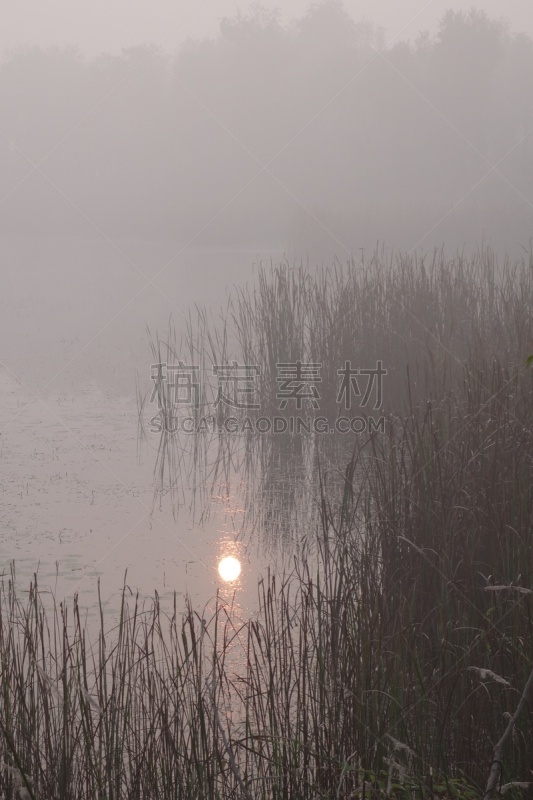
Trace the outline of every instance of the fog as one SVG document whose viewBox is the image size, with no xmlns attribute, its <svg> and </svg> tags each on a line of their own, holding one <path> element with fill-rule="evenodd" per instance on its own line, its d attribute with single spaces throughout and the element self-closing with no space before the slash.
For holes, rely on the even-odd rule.
<svg viewBox="0 0 533 800">
<path fill-rule="evenodd" d="M 71 0 L 66 4 L 60 0 L 50 0 L 45 4 L 37 0 L 20 0 L 10 5 L 5 24 L 0 29 L 0 51 L 22 45 L 60 46 L 77 44 L 83 53 L 92 56 L 105 52 L 120 55 L 122 48 L 155 41 L 167 52 L 172 54 L 187 39 L 211 38 L 218 35 L 221 18 L 234 16 L 238 11 L 246 15 L 258 4 L 251 0 L 184 0 L 177 5 L 173 0 L 114 0 L 110 2 L 99 0 L 87 4 L 84 0 Z M 473 4 L 466 0 L 402 0 L 401 4 L 393 0 L 345 0 L 345 7 L 354 19 L 370 19 L 383 29 L 386 42 L 401 39 L 413 40 L 421 30 L 435 31 L 439 21 L 447 9 L 467 11 Z M 507 16 L 514 29 L 533 35 L 533 12 L 527 0 L 508 0 L 503 7 L 501 0 L 477 0 L 475 6 L 484 10 L 492 17 Z M 271 10 L 277 8 L 280 19 L 284 24 L 304 15 L 311 2 L 307 0 L 284 0 L 283 4 L 270 0 L 263 0 L 260 5 Z"/>
<path fill-rule="evenodd" d="M 35 546 L 35 553 L 53 565 L 65 556 L 64 541 L 88 541 L 80 562 L 91 558 L 92 530 L 112 541 L 131 529 L 132 499 L 122 488 L 131 485 L 142 499 L 139 535 L 150 537 L 155 442 L 140 466 L 136 465 L 137 383 L 141 394 L 151 390 L 152 333 L 164 335 L 170 321 L 181 330 L 194 303 L 225 306 L 228 288 L 250 282 L 261 262 L 331 264 L 334 258 L 366 261 L 378 245 L 381 252 L 475 251 L 488 244 L 502 257 L 527 254 L 532 234 L 533 155 L 530 132 L 533 125 L 533 44 L 528 34 L 484 11 L 447 11 L 429 32 L 391 36 L 381 25 L 332 0 L 282 14 L 260 7 L 224 15 L 173 49 L 161 42 L 118 48 L 119 34 L 110 35 L 109 53 L 69 38 L 67 18 L 56 46 L 39 41 L 32 18 L 24 45 L 5 48 L 0 66 L 0 300 L 2 451 L 5 468 L 7 555 Z M 117 547 L 115 570 L 121 576 L 126 563 L 144 564 L 141 549 Z M 213 541 L 224 530 L 233 542 L 233 522 L 212 523 Z M 103 468 L 111 485 L 99 485 L 93 472 Z M 48 464 L 29 476 L 28 463 Z M 166 520 L 165 534 L 175 538 L 174 524 Z M 145 569 L 157 584 L 159 566 Z M 209 594 L 215 571 L 207 570 Z"/>
<path fill-rule="evenodd" d="M 22 0 L 3 4 L 0 49 L 0 658 L 2 664 L 0 797 L 51 797 L 365 797 L 369 777 L 376 797 L 419 786 L 422 796 L 494 797 L 505 764 L 507 787 L 521 788 L 531 766 L 532 714 L 520 714 L 531 683 L 531 554 L 533 546 L 533 279 L 533 14 L 531 0 L 507 0 L 502 20 L 498 0 L 469 11 L 464 0 L 285 0 L 281 11 L 245 0 L 239 12 L 232 0 Z M 506 739 L 518 745 L 500 756 Z"/>
<path fill-rule="evenodd" d="M 262 7 L 221 19 L 216 36 L 186 41 L 173 56 L 154 44 L 126 48 L 118 55 L 85 55 L 74 47 L 19 47 L 6 52 L 0 67 L 1 136 L 0 141 L 1 181 L 0 230 L 22 236 L 140 238 L 198 246 L 224 246 L 280 249 L 315 259 L 373 248 L 378 240 L 395 249 L 475 248 L 485 241 L 501 251 L 521 252 L 531 235 L 533 153 L 530 133 L 533 122 L 533 46 L 530 37 L 482 11 L 445 12 L 434 32 L 387 44 L 383 30 L 370 21 L 354 19 L 340 2 L 317 3 L 291 22 Z"/>
</svg>

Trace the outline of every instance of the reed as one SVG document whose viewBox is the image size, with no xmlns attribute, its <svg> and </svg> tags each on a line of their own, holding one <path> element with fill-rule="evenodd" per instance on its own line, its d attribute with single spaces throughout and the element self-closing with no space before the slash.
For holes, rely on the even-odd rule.
<svg viewBox="0 0 533 800">
<path fill-rule="evenodd" d="M 335 505 L 324 496 L 315 557 L 296 558 L 290 574 L 265 576 L 259 585 L 259 612 L 243 623 L 219 597 L 210 618 L 191 608 L 162 610 L 157 596 L 144 608 L 124 585 L 118 626 L 106 632 L 102 614 L 98 640 L 89 644 L 76 597 L 70 614 L 61 606 L 45 611 L 37 580 L 32 583 L 25 605 L 18 599 L 14 575 L 2 584 L 0 631 L 3 726 L 14 749 L 4 753 L 4 789 L 10 797 L 15 773 L 14 754 L 25 773 L 32 776 L 35 797 L 59 798 L 182 797 L 322 798 L 415 795 L 481 796 L 492 744 L 504 727 L 504 713 L 513 711 L 531 665 L 530 594 L 526 586 L 502 587 L 478 577 L 474 593 L 445 573 L 447 561 L 398 536 L 407 549 L 393 572 L 378 524 L 373 532 L 367 527 L 376 514 L 369 490 L 353 485 L 354 465 L 350 463 L 345 476 L 347 490 Z M 505 754 L 505 775 L 515 779 L 527 777 L 532 720 L 526 716 L 517 723 L 513 747 Z"/>
<path fill-rule="evenodd" d="M 533 261 L 498 268 L 488 252 L 468 262 L 460 258 L 447 264 L 437 253 L 429 265 L 416 259 L 385 263 L 378 256 L 363 269 L 350 265 L 314 274 L 282 268 L 262 275 L 258 287 L 234 299 L 217 335 L 206 316 L 199 316 L 201 331 L 190 328 L 188 340 L 206 360 L 235 355 L 264 364 L 265 398 L 278 358 L 323 359 L 325 365 L 353 356 L 353 341 L 360 359 L 381 358 L 391 375 L 384 406 L 386 434 L 299 445 L 317 463 L 313 527 L 284 574 L 264 575 L 258 586 L 258 612 L 242 622 L 219 596 L 208 614 L 187 607 L 162 608 L 157 595 L 145 606 L 124 585 L 118 625 L 106 631 L 101 606 L 99 635 L 91 642 L 76 597 L 71 608 L 47 602 L 35 578 L 23 604 L 13 574 L 4 578 L 0 592 L 0 637 L 2 742 L 0 788 L 8 798 L 23 791 L 22 770 L 36 798 L 185 798 L 299 800 L 394 797 L 484 797 L 495 742 L 501 741 L 509 716 L 524 705 L 500 755 L 510 795 L 528 791 L 533 735 L 531 700 L 520 701 L 533 666 L 532 604 L 533 470 L 532 372 L 525 367 L 533 334 Z M 283 450 L 278 442 L 264 440 L 250 463 L 267 473 Z M 181 353 L 173 340 L 169 352 Z"/>
</svg>

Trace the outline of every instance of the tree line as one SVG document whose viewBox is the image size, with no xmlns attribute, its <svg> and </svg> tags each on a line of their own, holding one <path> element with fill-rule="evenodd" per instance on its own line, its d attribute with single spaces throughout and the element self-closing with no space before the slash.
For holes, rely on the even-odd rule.
<svg viewBox="0 0 533 800">
<path fill-rule="evenodd" d="M 384 33 L 372 23 L 354 21 L 338 0 L 313 4 L 303 17 L 283 25 L 277 13 L 257 7 L 249 14 L 222 19 L 217 38 L 187 41 L 173 57 L 150 45 L 125 49 L 120 56 L 103 55 L 89 60 L 74 48 L 23 48 L 5 54 L 0 66 L 0 229 L 24 233 L 93 234 L 176 238 L 204 243 L 269 244 L 293 238 L 312 244 L 314 236 L 354 246 L 367 235 L 410 241 L 446 214 L 456 227 L 474 218 L 488 228 L 497 224 L 517 237 L 527 237 L 533 200 L 533 82 L 533 42 L 525 33 L 513 33 L 506 21 L 491 19 L 483 11 L 445 12 L 434 35 L 422 32 L 415 41 L 384 44 Z M 435 232 L 445 235 L 446 221 Z"/>
</svg>

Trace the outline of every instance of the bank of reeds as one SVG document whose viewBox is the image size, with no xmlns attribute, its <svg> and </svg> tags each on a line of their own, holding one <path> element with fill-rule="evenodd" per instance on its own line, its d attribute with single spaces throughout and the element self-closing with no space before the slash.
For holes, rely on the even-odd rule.
<svg viewBox="0 0 533 800">
<path fill-rule="evenodd" d="M 312 277 L 282 267 L 232 308 L 245 359 L 264 365 L 265 397 L 278 359 L 311 359 L 336 364 L 339 359 L 381 359 L 392 377 L 384 400 L 385 434 L 345 437 L 338 448 L 317 445 L 318 464 L 337 455 L 341 482 L 317 472 L 315 546 L 311 556 L 296 555 L 285 575 L 265 575 L 259 586 L 259 612 L 242 623 L 219 598 L 209 619 L 191 608 L 164 611 L 156 597 L 151 608 L 141 608 L 125 588 L 118 628 L 101 632 L 91 647 L 76 604 L 45 613 L 36 582 L 23 605 L 12 578 L 5 578 L 0 599 L 0 635 L 3 792 L 11 798 L 20 769 L 30 776 L 35 798 L 107 798 L 247 798 L 273 800 L 395 797 L 483 797 L 496 743 L 516 708 L 533 667 L 533 454 L 532 373 L 524 365 L 533 348 L 533 264 L 497 269 L 488 253 L 470 262 L 430 263 L 402 260 L 392 268 L 376 260 L 366 271 L 350 267 Z M 533 766 L 533 698 L 528 698 L 500 758 L 504 782 L 511 795 L 527 792 Z M 265 451 L 279 446 L 262 442 L 258 468 L 269 468 Z M 219 339 L 227 355 L 231 337 Z"/>
<path fill-rule="evenodd" d="M 420 501 L 393 518 L 385 484 L 374 491 L 353 485 L 354 464 L 346 471 L 346 491 L 336 507 L 323 496 L 317 554 L 312 561 L 297 558 L 291 571 L 283 576 L 265 576 L 259 586 L 259 613 L 243 623 L 233 616 L 231 607 L 219 600 L 210 618 L 191 609 L 162 610 L 156 597 L 152 606 L 143 609 L 125 587 L 118 627 L 106 632 L 102 616 L 99 638 L 90 646 L 77 604 L 45 613 L 36 581 L 23 604 L 10 577 L 2 586 L 0 630 L 2 748 L 3 790 L 10 798 L 18 768 L 30 777 L 35 798 L 304 798 L 482 796 L 494 745 L 517 704 L 532 665 L 530 558 L 504 530 L 488 529 L 495 551 L 471 551 L 466 565 L 463 540 L 476 516 L 485 519 L 485 509 L 475 506 L 454 537 L 443 535 L 438 548 L 424 538 L 426 525 L 437 520 Z M 505 781 L 527 780 L 531 766 L 532 713 L 529 704 L 503 757 Z M 372 506 L 382 490 L 384 506 L 376 511 Z M 488 565 L 493 577 L 480 574 Z"/>
<path fill-rule="evenodd" d="M 203 399 L 205 407 L 214 397 L 218 383 L 210 376 L 211 364 L 236 362 L 260 367 L 260 375 L 253 382 L 261 414 L 280 410 L 276 395 L 279 363 L 301 362 L 319 364 L 320 413 L 335 415 L 345 411 L 338 398 L 339 378 L 337 371 L 347 361 L 357 368 L 371 368 L 380 359 L 388 370 L 383 401 L 386 409 L 396 413 L 409 413 L 411 404 L 439 398 L 462 383 L 464 366 L 481 373 L 497 361 L 511 371 L 523 366 L 522 347 L 530 344 L 531 263 L 526 259 L 519 263 L 498 265 L 492 251 L 485 249 L 469 259 L 459 255 L 448 261 L 441 250 L 423 257 L 395 255 L 378 249 L 368 263 L 351 262 L 318 269 L 284 263 L 261 267 L 253 284 L 231 290 L 226 305 L 215 317 L 200 309 L 190 318 L 185 335 L 179 340 L 173 331 L 165 341 L 189 363 L 200 364 L 206 390 Z"/>
</svg>

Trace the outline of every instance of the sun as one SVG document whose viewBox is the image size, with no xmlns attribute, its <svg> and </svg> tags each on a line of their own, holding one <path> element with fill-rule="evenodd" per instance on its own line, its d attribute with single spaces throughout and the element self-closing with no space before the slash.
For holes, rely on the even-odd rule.
<svg viewBox="0 0 533 800">
<path fill-rule="evenodd" d="M 232 556 L 226 556 L 218 563 L 218 571 L 221 577 L 224 581 L 229 582 L 236 580 L 239 576 L 241 572 L 241 565 L 239 560 Z"/>
</svg>

